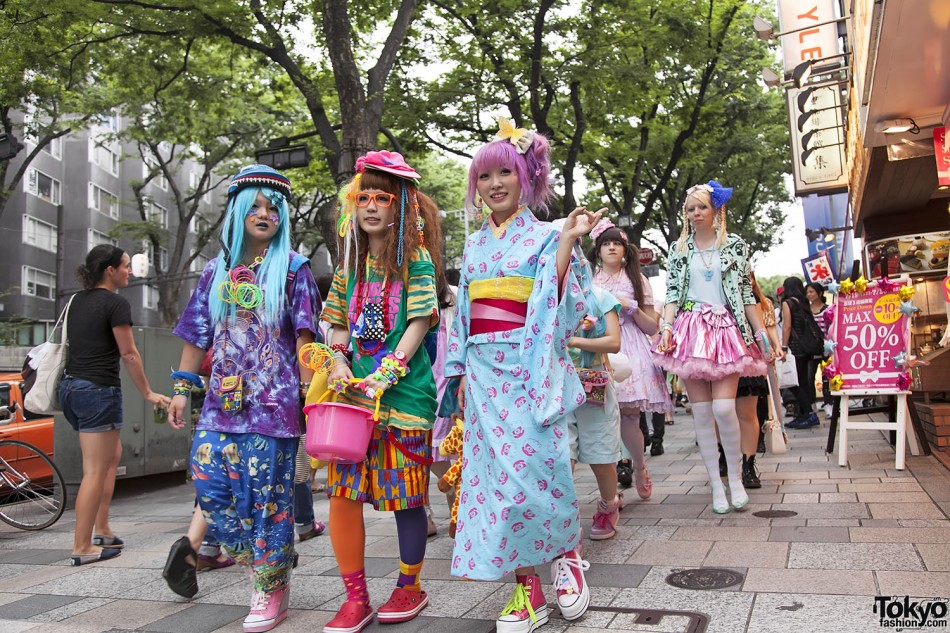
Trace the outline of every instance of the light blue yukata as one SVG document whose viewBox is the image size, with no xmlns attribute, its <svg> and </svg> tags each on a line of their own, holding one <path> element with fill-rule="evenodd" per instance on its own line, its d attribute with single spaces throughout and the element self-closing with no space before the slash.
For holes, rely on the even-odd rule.
<svg viewBox="0 0 950 633">
<path fill-rule="evenodd" d="M 587 311 L 581 286 L 590 284 L 587 265 L 575 253 L 566 274 L 560 301 L 557 282 L 556 255 L 560 234 L 551 224 L 539 221 L 529 210 L 523 210 L 499 228 L 487 218 L 481 229 L 470 236 L 465 247 L 454 323 L 449 337 L 445 366 L 445 376 L 467 375 L 463 467 L 459 493 L 459 511 L 451 574 L 478 580 L 495 580 L 519 568 L 544 564 L 577 547 L 580 535 L 578 507 L 570 466 L 569 439 L 564 416 L 585 402 L 584 393 L 565 345 Z M 504 277 L 531 279 L 524 326 L 504 331 L 472 334 L 472 296 L 481 281 Z M 474 299 L 486 298 L 483 291 Z"/>
</svg>

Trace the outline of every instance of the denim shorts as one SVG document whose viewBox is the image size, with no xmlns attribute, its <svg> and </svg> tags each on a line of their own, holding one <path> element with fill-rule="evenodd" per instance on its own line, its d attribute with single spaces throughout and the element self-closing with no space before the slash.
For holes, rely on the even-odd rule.
<svg viewBox="0 0 950 633">
<path fill-rule="evenodd" d="M 76 377 L 65 375 L 60 384 L 59 394 L 64 416 L 77 432 L 103 432 L 121 429 L 123 416 L 121 387 L 104 386 Z"/>
</svg>

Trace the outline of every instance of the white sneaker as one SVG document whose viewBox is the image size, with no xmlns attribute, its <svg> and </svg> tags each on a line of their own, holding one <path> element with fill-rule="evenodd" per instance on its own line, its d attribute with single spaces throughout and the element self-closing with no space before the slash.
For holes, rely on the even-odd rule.
<svg viewBox="0 0 950 633">
<path fill-rule="evenodd" d="M 829 404 L 825 404 L 823 408 L 824 413 L 826 417 L 830 419 L 832 417 L 833 411 L 833 405 Z"/>
<path fill-rule="evenodd" d="M 589 587 L 583 573 L 590 568 L 590 563 L 581 559 L 580 544 L 575 549 L 554 560 L 551 567 L 552 579 L 557 595 L 557 601 L 562 617 L 567 620 L 575 620 L 584 615 L 590 603 L 591 596 Z"/>
</svg>

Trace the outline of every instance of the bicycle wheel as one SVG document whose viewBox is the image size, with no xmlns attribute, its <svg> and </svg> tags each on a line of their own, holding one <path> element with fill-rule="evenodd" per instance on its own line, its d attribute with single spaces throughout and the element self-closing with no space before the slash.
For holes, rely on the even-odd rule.
<svg viewBox="0 0 950 633">
<path fill-rule="evenodd" d="M 66 489 L 62 474 L 48 456 L 33 445 L 17 440 L 0 441 L 0 520 L 12 526 L 25 530 L 41 530 L 54 524 L 62 515 L 66 506 Z"/>
</svg>

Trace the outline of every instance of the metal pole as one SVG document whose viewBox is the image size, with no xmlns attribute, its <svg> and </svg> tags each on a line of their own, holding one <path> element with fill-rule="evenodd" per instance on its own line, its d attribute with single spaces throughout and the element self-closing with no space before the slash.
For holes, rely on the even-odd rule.
<svg viewBox="0 0 950 633">
<path fill-rule="evenodd" d="M 61 311 L 63 292 L 63 287 L 65 283 L 65 239 L 64 216 L 64 208 L 63 204 L 57 204 L 57 224 L 56 229 L 57 237 L 55 277 L 56 275 L 56 285 L 53 320 L 55 321 Z"/>
</svg>

